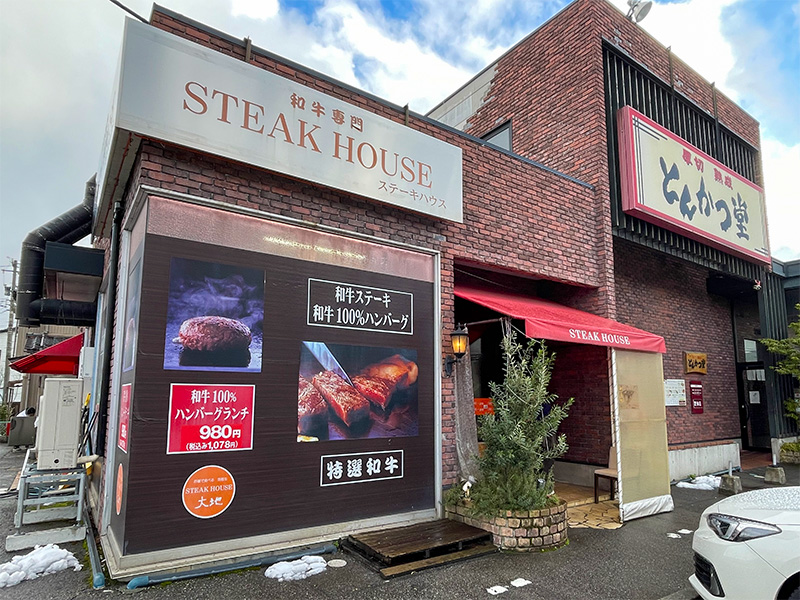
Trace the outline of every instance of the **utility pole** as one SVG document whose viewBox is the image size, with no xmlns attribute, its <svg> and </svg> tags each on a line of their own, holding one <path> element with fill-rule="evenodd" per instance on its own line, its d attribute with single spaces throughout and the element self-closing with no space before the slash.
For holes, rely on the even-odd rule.
<svg viewBox="0 0 800 600">
<path fill-rule="evenodd" d="M 4 358 L 3 371 L 3 379 L 2 402 L 10 408 L 9 390 L 10 386 L 9 375 L 10 377 L 10 358 L 15 335 L 13 335 L 16 304 L 16 298 L 17 260 L 11 259 L 12 275 L 12 284 L 7 293 L 9 297 L 9 307 L 8 326 L 6 338 L 6 350 Z"/>
</svg>

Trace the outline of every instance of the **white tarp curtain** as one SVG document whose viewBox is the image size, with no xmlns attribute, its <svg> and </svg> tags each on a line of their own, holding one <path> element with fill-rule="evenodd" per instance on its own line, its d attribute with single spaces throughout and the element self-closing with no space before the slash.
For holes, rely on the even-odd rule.
<svg viewBox="0 0 800 600">
<path fill-rule="evenodd" d="M 670 491 L 662 355 L 657 353 L 628 351 L 612 349 L 615 420 L 617 447 L 620 517 L 624 521 L 673 510 L 673 503 Z"/>
<path fill-rule="evenodd" d="M 453 375 L 455 386 L 455 431 L 459 475 L 462 480 L 477 479 L 479 475 L 476 457 L 479 453 L 475 412 L 470 350 L 468 345 L 466 354 L 454 364 Z"/>
</svg>

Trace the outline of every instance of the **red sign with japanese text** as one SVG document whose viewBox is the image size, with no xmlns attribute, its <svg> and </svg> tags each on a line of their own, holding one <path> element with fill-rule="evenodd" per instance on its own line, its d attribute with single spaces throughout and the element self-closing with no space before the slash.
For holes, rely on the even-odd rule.
<svg viewBox="0 0 800 600">
<path fill-rule="evenodd" d="M 118 433 L 118 447 L 125 452 L 128 453 L 128 439 L 130 423 L 131 384 L 124 384 L 121 389 L 120 410 Z"/>
<path fill-rule="evenodd" d="M 245 385 L 171 384 L 168 432 L 167 454 L 248 450 L 253 449 L 253 420 L 255 385 Z"/>
<path fill-rule="evenodd" d="M 703 403 L 703 389 L 701 381 L 690 381 L 689 383 L 691 404 L 691 410 L 693 414 L 701 414 L 704 412 Z"/>
</svg>

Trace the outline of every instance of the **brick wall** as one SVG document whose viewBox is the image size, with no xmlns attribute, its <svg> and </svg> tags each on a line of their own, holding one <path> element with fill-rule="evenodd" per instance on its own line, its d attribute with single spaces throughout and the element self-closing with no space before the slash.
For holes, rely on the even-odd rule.
<svg viewBox="0 0 800 600">
<path fill-rule="evenodd" d="M 644 65 L 665 83 L 670 83 L 670 51 L 639 27 L 627 20 L 621 12 L 604 0 L 577 0 L 505 54 L 497 63 L 496 73 L 487 100 L 469 120 L 467 131 L 475 135 L 483 135 L 505 120 L 512 119 L 514 151 L 597 184 L 604 175 L 606 163 L 602 160 L 605 154 L 605 124 L 603 114 L 603 75 L 602 42 L 603 38 L 621 49 L 635 61 Z M 713 115 L 713 93 L 711 85 L 674 54 L 672 58 L 676 91 Z M 717 92 L 717 109 L 721 122 L 755 146 L 759 146 L 759 123 L 724 95 Z"/>
<path fill-rule="evenodd" d="M 698 380 L 703 382 L 704 414 L 692 414 L 689 399 L 685 407 L 666 407 L 668 439 L 670 445 L 738 438 L 740 434 L 733 333 L 729 300 L 706 293 L 707 269 L 628 242 L 619 240 L 615 250 L 617 307 L 621 321 L 663 336 L 666 342 L 667 352 L 664 356 L 664 379 Z M 684 374 L 683 351 L 707 353 L 708 357 L 708 375 Z"/>
<path fill-rule="evenodd" d="M 497 61 L 492 82 L 483 102 L 467 122 L 466 131 L 477 136 L 483 135 L 505 121 L 512 120 L 513 151 L 591 183 L 596 189 L 595 256 L 605 264 L 604 277 L 590 311 L 616 318 L 613 270 L 613 245 L 610 224 L 609 186 L 604 95 L 602 44 L 604 39 L 616 45 L 668 84 L 670 80 L 670 52 L 638 26 L 625 19 L 622 13 L 604 0 L 577 0 L 513 48 Z M 671 56 L 677 91 L 713 115 L 713 92 L 711 84 L 705 81 L 676 56 Z M 717 110 L 721 122 L 755 146 L 759 147 L 759 127 L 757 121 L 723 95 L 717 93 Z"/>
<path fill-rule="evenodd" d="M 604 0 L 581 0 L 577 4 L 596 4 L 598 9 L 598 25 L 601 35 L 618 46 L 636 61 L 644 65 L 665 83 L 670 82 L 668 49 L 649 35 L 640 27 L 625 19 L 623 15 Z M 677 56 L 673 54 L 672 59 L 675 84 L 677 93 L 686 97 L 713 116 L 713 95 L 712 84 L 704 79 L 686 63 L 694 60 L 693 56 Z M 723 94 L 717 90 L 717 109 L 720 122 L 755 146 L 759 148 L 759 125 L 756 120 Z"/>
<path fill-rule="evenodd" d="M 751 302 L 744 299 L 735 301 L 734 310 L 736 333 L 737 337 L 736 344 L 739 362 L 745 362 L 744 340 L 758 340 L 762 338 L 758 304 L 758 300 L 753 292 Z M 765 349 L 759 343 L 757 346 L 758 356 L 763 356 Z"/>
<path fill-rule="evenodd" d="M 152 142 L 143 144 L 131 181 L 129 199 L 144 184 L 286 216 L 388 240 L 441 251 L 442 327 L 445 332 L 455 327 L 453 320 L 453 262 L 465 261 L 532 274 L 589 289 L 599 287 L 607 277 L 604 260 L 595 243 L 598 213 L 592 190 L 500 152 L 472 142 L 412 115 L 408 126 L 463 148 L 464 168 L 464 224 L 449 223 L 235 163 Z M 401 110 L 287 64 L 254 48 L 250 63 L 402 124 L 406 118 Z M 151 22 L 156 26 L 244 61 L 245 44 L 165 13 L 154 11 Z M 443 451 L 443 480 L 449 484 L 457 474 L 452 436 L 446 436 Z M 443 405 L 443 432 L 452 429 L 454 412 L 451 381 L 445 378 L 442 383 Z M 591 293 L 580 299 L 584 307 L 600 306 Z M 450 342 L 443 338 L 443 348 Z"/>
<path fill-rule="evenodd" d="M 608 198 L 605 121 L 603 109 L 603 68 L 600 41 L 594 21 L 597 11 L 594 2 L 586 3 L 577 2 L 533 33 L 500 59 L 486 101 L 468 122 L 468 132 L 480 136 L 504 121 L 512 120 L 513 151 L 591 183 L 596 191 L 594 202 L 595 215 L 592 256 L 602 263 L 602 276 L 593 306 L 584 307 L 592 312 L 613 318 L 615 314 L 613 286 L 613 257 Z"/>
<path fill-rule="evenodd" d="M 105 457 L 110 456 L 110 440 L 112 436 L 108 434 L 107 427 L 104 447 L 101 452 L 94 451 L 102 455 L 99 460 L 93 463 L 92 475 L 89 480 L 89 487 L 88 496 L 92 502 L 96 500 L 90 515 L 99 531 L 102 525 L 101 520 L 107 495 L 102 491 L 105 484 Z M 107 274 L 111 261 L 111 238 L 97 238 L 92 240 L 94 248 L 104 250 L 104 274 Z M 96 401 L 102 400 L 103 394 L 107 395 L 108 401 L 105 406 L 105 412 L 106 424 L 110 423 L 110 418 L 113 389 L 110 378 L 106 390 L 99 390 L 100 396 Z M 112 341 L 111 354 L 109 360 L 112 370 L 114 366 L 114 346 L 115 331 L 113 329 L 105 335 L 111 335 Z M 115 324 L 118 314 L 118 310 L 123 310 L 119 301 L 114 307 L 114 314 Z M 119 298 L 118 294 L 121 278 L 118 277 L 115 283 L 115 292 Z M 119 270 L 121 258 L 117 260 L 117 267 Z M 95 356 L 95 360 L 99 360 L 99 354 Z M 100 376 L 98 368 L 98 378 Z"/>
<path fill-rule="evenodd" d="M 586 180 L 595 186 L 598 212 L 596 236 L 597 255 L 616 276 L 604 282 L 595 297 L 604 300 L 609 317 L 663 335 L 667 340 L 664 377 L 683 378 L 682 351 L 706 351 L 713 367 L 709 375 L 696 377 L 704 382 L 706 413 L 692 416 L 690 407 L 667 408 L 670 444 L 739 437 L 734 347 L 728 301 L 706 294 L 704 269 L 610 238 L 610 217 L 606 127 L 604 116 L 604 100 L 602 44 L 605 38 L 667 83 L 670 79 L 670 52 L 604 0 L 577 0 L 498 60 L 487 99 L 468 121 L 468 132 L 480 136 L 508 119 L 512 121 L 514 151 Z M 713 115 L 713 87 L 673 54 L 672 59 L 676 90 Z M 717 94 L 718 115 L 722 123 L 758 148 L 759 142 L 758 122 L 722 94 Z M 572 455 L 584 451 L 573 447 Z"/>
<path fill-rule="evenodd" d="M 566 434 L 569 449 L 563 459 L 576 462 L 607 466 L 608 450 L 612 443 L 607 352 L 605 347 L 571 344 L 551 344 L 547 346 L 556 353 L 556 358 L 551 385 L 551 391 L 559 396 L 562 401 L 571 397 L 575 399 L 568 416 L 562 423 L 559 432 Z"/>
</svg>

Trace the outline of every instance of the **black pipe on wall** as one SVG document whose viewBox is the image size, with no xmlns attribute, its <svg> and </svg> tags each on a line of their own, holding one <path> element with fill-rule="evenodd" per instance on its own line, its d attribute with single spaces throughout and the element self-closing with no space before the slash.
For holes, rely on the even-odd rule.
<svg viewBox="0 0 800 600">
<path fill-rule="evenodd" d="M 16 301 L 16 316 L 21 326 L 39 326 L 42 316 L 42 309 L 46 306 L 47 314 L 58 314 L 76 310 L 76 307 L 63 307 L 63 310 L 48 303 L 44 305 L 41 301 L 44 284 L 44 266 L 45 246 L 48 241 L 68 244 L 72 244 L 89 234 L 91 230 L 93 206 L 96 182 L 94 175 L 86 184 L 83 202 L 29 233 L 22 244 L 20 256 L 20 267 Z M 77 310 L 81 314 L 85 314 L 89 307 L 83 307 Z M 87 323 L 62 322 L 66 325 L 83 325 Z M 90 324 L 94 325 L 94 316 Z"/>
<path fill-rule="evenodd" d="M 89 302 L 71 301 L 52 299 L 38 299 L 31 303 L 31 308 L 39 314 L 40 322 L 49 324 L 90 327 L 95 327 L 97 302 Z"/>
</svg>

